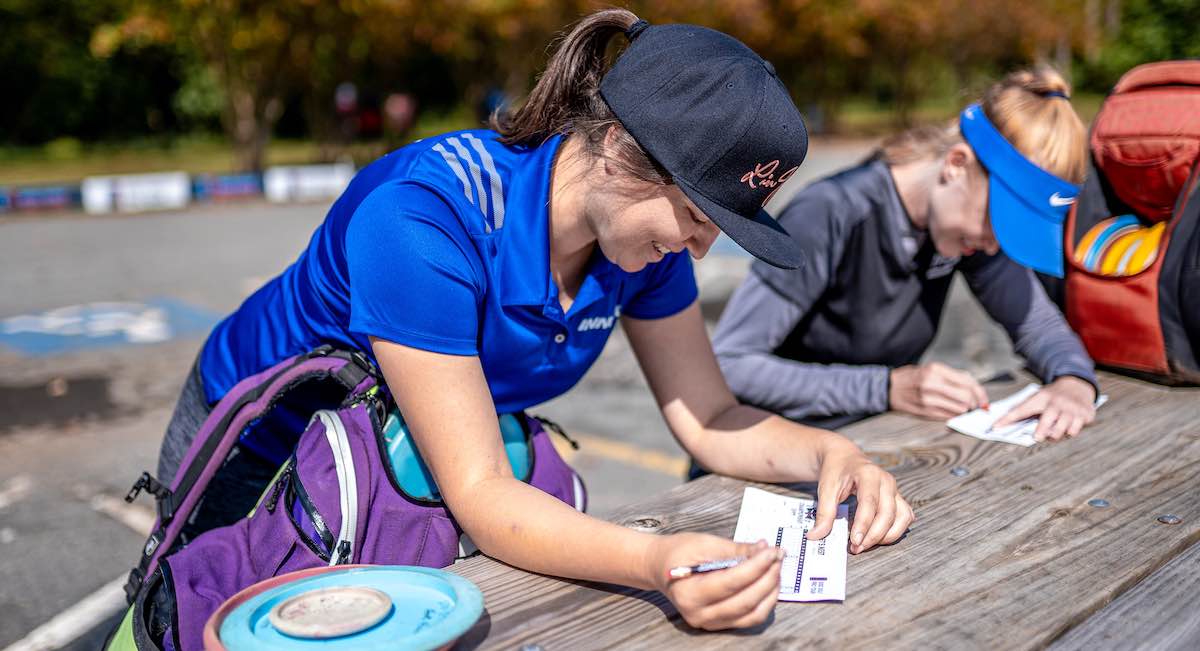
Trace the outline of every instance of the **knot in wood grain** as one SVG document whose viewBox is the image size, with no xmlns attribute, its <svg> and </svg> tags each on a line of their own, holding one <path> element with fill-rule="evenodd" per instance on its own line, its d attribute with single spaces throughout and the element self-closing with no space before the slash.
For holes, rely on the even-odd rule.
<svg viewBox="0 0 1200 651">
<path fill-rule="evenodd" d="M 628 522 L 626 526 L 635 529 L 647 531 L 653 531 L 661 528 L 663 525 L 662 521 L 658 518 L 646 516 L 635 518 Z"/>
<path fill-rule="evenodd" d="M 898 467 L 904 459 L 903 455 L 899 452 L 881 451 L 869 451 L 869 457 L 873 462 L 883 468 L 888 469 Z"/>
</svg>

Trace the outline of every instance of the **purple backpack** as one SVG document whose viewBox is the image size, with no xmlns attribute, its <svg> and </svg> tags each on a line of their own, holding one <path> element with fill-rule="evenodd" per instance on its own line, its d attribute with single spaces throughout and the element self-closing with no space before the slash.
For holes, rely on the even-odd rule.
<svg viewBox="0 0 1200 651">
<path fill-rule="evenodd" d="M 341 564 L 376 564 L 445 567 L 471 549 L 449 511 L 440 502 L 418 501 L 405 495 L 391 469 L 381 429 L 388 399 L 370 362 L 362 355 L 325 348 L 287 360 L 238 384 L 215 408 L 196 437 L 169 491 L 144 475 L 135 487 L 150 490 L 159 500 L 160 518 L 126 587 L 133 605 L 112 639 L 131 639 L 137 649 L 200 649 L 204 623 L 226 598 L 261 580 L 300 569 Z M 189 540 L 181 540 L 181 532 L 203 493 L 247 425 L 264 416 L 282 395 L 314 380 L 343 387 L 345 396 L 339 407 L 316 410 L 297 443 L 293 455 L 281 467 L 250 514 L 235 523 L 204 532 Z M 533 459 L 527 482 L 581 510 L 586 500 L 581 480 L 556 452 L 540 420 L 521 415 Z"/>
</svg>

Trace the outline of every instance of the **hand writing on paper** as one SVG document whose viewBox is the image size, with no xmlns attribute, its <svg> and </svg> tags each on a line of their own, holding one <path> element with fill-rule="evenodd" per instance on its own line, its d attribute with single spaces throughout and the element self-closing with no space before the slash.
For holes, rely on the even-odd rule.
<svg viewBox="0 0 1200 651">
<path fill-rule="evenodd" d="M 657 538 L 650 550 L 647 566 L 659 590 L 667 596 L 690 626 L 706 630 L 751 627 L 766 621 L 778 599 L 782 554 L 782 550 L 768 546 L 763 540 L 753 544 L 741 543 L 711 535 L 698 533 L 681 533 Z M 668 579 L 668 571 L 674 567 L 693 565 L 710 560 L 743 557 L 747 559 L 731 568 L 675 580 Z"/>
<path fill-rule="evenodd" d="M 891 370 L 888 396 L 891 409 L 930 419 L 944 420 L 979 407 L 988 407 L 988 397 L 982 386 L 966 372 L 952 368 L 942 363 L 935 362 L 930 364 L 903 366 Z"/>
</svg>

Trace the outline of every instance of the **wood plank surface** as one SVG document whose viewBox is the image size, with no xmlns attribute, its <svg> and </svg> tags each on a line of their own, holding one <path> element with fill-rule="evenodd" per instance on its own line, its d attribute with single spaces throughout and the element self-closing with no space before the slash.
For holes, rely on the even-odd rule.
<svg viewBox="0 0 1200 651">
<path fill-rule="evenodd" d="M 1200 648 L 1200 587 L 1200 544 L 1196 544 L 1175 558 L 1061 638 L 1050 647 L 1052 651 L 1067 651 L 1099 649 L 1142 649 L 1192 651 Z"/>
<path fill-rule="evenodd" d="M 1046 646 L 1200 539 L 1200 392 L 1162 388 L 1105 374 L 1102 381 L 1111 401 L 1077 440 L 1028 448 L 981 441 L 947 431 L 942 425 L 890 414 L 849 427 L 845 432 L 892 470 L 917 511 L 918 521 L 901 543 L 849 558 L 848 598 L 844 604 L 778 604 L 771 622 L 757 630 L 712 634 L 689 629 L 661 594 L 532 575 L 486 558 L 476 558 L 450 568 L 477 583 L 484 590 L 487 613 L 459 646 L 510 649 L 533 643 L 545 649 L 614 648 L 786 648 L 802 646 L 959 648 L 963 647 L 1034 648 Z M 690 530 L 732 536 L 745 482 L 709 476 L 606 516 L 612 521 L 662 533 Z M 1182 525 L 1160 525 L 1155 518 L 1166 511 L 1180 515 Z M 994 397 L 1013 392 L 1021 382 L 989 387 Z M 1111 502 L 1108 508 L 1089 507 L 1087 500 L 1099 497 Z M 949 471 L 958 465 L 970 471 L 960 478 Z M 802 495 L 778 486 L 768 489 Z"/>
</svg>

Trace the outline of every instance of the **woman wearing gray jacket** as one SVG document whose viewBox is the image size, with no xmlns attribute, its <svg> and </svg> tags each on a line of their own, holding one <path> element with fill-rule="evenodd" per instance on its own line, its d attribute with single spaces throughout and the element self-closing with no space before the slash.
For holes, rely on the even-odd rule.
<svg viewBox="0 0 1200 651">
<path fill-rule="evenodd" d="M 800 192 L 780 215 L 780 223 L 803 248 L 807 264 L 800 270 L 781 270 L 757 262 L 729 303 L 716 330 L 714 346 L 727 381 L 739 399 L 807 424 L 835 427 L 890 409 L 941 420 L 987 404 L 987 394 L 971 375 L 941 364 L 917 363 L 934 338 L 954 272 L 960 270 L 987 313 L 1006 329 L 1017 350 L 1046 386 L 1011 412 L 998 426 L 1039 415 L 1037 440 L 1075 436 L 1094 416 L 1093 402 L 1098 392 L 1093 363 L 1030 269 L 1061 276 L 1062 255 L 1047 242 L 1062 242 L 1062 221 L 1086 169 L 1085 131 L 1068 100 L 1066 82 L 1050 68 L 1016 73 L 989 88 L 981 104 L 969 106 L 950 128 L 920 128 L 892 138 L 868 162 L 818 182 Z"/>
</svg>

